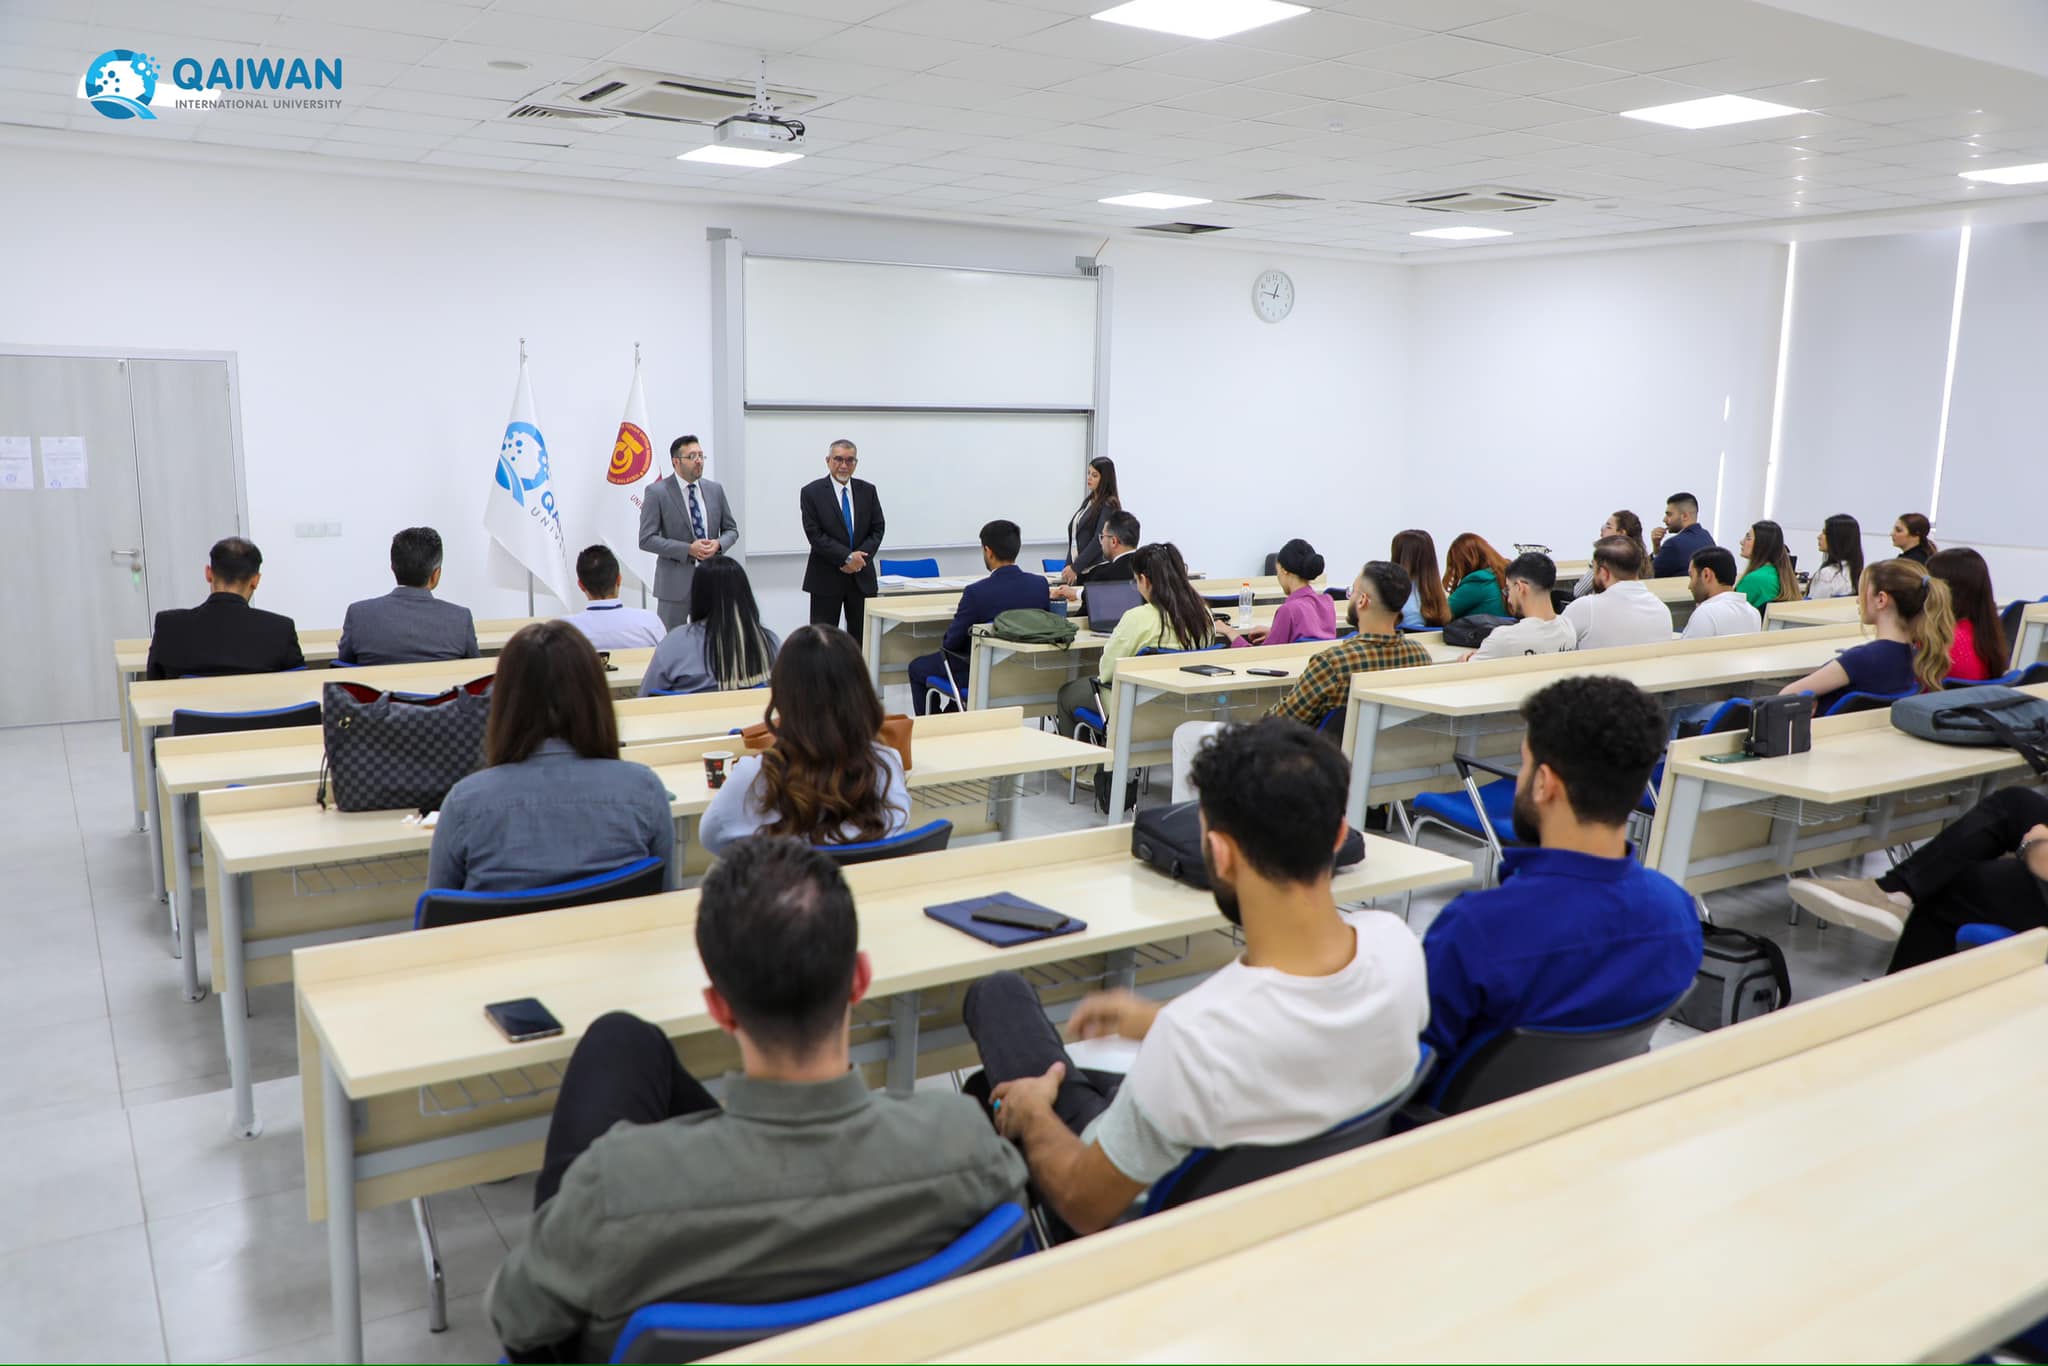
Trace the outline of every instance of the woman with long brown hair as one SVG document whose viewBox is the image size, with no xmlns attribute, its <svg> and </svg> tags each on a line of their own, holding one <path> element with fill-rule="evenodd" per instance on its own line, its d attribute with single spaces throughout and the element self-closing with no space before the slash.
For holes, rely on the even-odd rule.
<svg viewBox="0 0 2048 1366">
<path fill-rule="evenodd" d="M 1896 557 L 1867 566 L 1860 587 L 1860 615 L 1864 624 L 1874 628 L 1875 639 L 1850 648 L 1814 672 L 1782 688 L 1781 693 L 1814 693 L 1816 714 L 1823 714 L 1850 691 L 1893 697 L 1940 690 L 1950 670 L 1955 624 L 1948 586 L 1914 561 Z"/>
<path fill-rule="evenodd" d="M 1614 512 L 1606 519 L 1596 540 L 1616 536 L 1625 537 L 1635 542 L 1646 567 L 1652 563 L 1652 554 L 1645 542 L 1641 519 L 1630 510 L 1622 509 Z M 1577 598 L 1587 596 L 1594 591 L 1595 567 L 1589 558 L 1586 570 L 1572 588 L 1572 597 Z"/>
<path fill-rule="evenodd" d="M 1100 535 L 1107 515 L 1121 509 L 1115 464 L 1107 455 L 1090 459 L 1085 477 L 1084 499 L 1070 519 L 1066 563 L 1059 576 L 1064 584 L 1075 584 L 1081 574 L 1105 560 L 1100 542 Z"/>
<path fill-rule="evenodd" d="M 1744 571 L 1734 587 L 1762 614 L 1772 602 L 1799 601 L 1799 589 L 1781 526 L 1773 520 L 1761 520 L 1754 523 L 1741 542 L 1739 553 L 1745 557 Z"/>
<path fill-rule="evenodd" d="M 483 768 L 459 781 L 443 800 L 431 846 L 427 886 L 438 889 L 500 891 L 526 890 L 611 871 L 649 855 L 668 863 L 667 885 L 674 886 L 674 824 L 668 796 L 659 778 L 646 766 L 621 759 L 614 711 L 602 664 L 585 634 L 564 619 L 527 625 L 508 641 L 498 659 L 484 741 Z"/>
<path fill-rule="evenodd" d="M 1410 595 L 1402 610 L 1400 624 L 1403 629 L 1418 630 L 1441 627 L 1451 620 L 1447 597 L 1438 565 L 1433 539 L 1427 530 L 1409 529 L 1396 534 L 1391 545 L 1389 558 L 1409 574 L 1412 585 Z"/>
<path fill-rule="evenodd" d="M 1504 591 L 1506 559 L 1480 535 L 1467 531 L 1453 540 L 1446 554 L 1444 584 L 1449 593 L 1448 609 L 1452 619 L 1474 614 L 1506 616 Z"/>
<path fill-rule="evenodd" d="M 1987 563 L 1976 549 L 1952 548 L 1936 552 L 1926 563 L 1930 574 L 1948 585 L 1955 619 L 1955 635 L 1951 655 L 1950 678 L 1978 681 L 2001 677 L 2009 668 L 2009 652 Z"/>
<path fill-rule="evenodd" d="M 856 642 L 837 627 L 809 625 L 792 632 L 775 657 L 765 717 L 775 736 L 768 750 L 739 759 L 702 818 L 699 840 L 714 855 L 735 841 L 757 833 L 791 836 L 813 844 L 862 843 L 898 833 L 908 824 L 910 802 L 900 755 L 880 740 L 884 714 Z"/>
</svg>

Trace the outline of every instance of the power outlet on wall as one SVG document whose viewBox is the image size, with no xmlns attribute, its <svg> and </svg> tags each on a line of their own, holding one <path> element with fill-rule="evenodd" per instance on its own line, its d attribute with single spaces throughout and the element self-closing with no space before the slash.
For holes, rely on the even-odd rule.
<svg viewBox="0 0 2048 1366">
<path fill-rule="evenodd" d="M 342 524 L 338 522 L 299 522 L 294 525 L 294 535 L 300 539 L 341 537 L 342 533 Z"/>
</svg>

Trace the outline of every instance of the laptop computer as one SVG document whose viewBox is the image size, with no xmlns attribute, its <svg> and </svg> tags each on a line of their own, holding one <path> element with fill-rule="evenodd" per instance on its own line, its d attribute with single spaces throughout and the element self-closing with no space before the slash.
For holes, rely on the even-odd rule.
<svg viewBox="0 0 2048 1366">
<path fill-rule="evenodd" d="M 1105 582 L 1086 586 L 1083 596 L 1090 631 L 1102 634 L 1112 633 L 1125 612 L 1142 603 L 1143 598 L 1135 584 L 1130 582 Z"/>
</svg>

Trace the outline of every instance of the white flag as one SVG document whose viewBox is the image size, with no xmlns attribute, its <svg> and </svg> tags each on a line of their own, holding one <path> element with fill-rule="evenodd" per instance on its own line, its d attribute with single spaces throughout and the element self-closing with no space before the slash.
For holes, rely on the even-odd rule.
<svg viewBox="0 0 2048 1366">
<path fill-rule="evenodd" d="M 624 569 L 642 584 L 652 586 L 656 557 L 639 549 L 639 523 L 642 506 L 662 472 L 656 469 L 637 354 L 625 410 L 598 493 L 597 528 L 599 536 L 615 553 Z"/>
<path fill-rule="evenodd" d="M 483 522 L 492 537 L 566 606 L 573 603 L 574 582 L 562 526 L 558 483 L 552 478 L 549 453 L 537 422 L 524 354 L 511 414 L 503 436 Z"/>
</svg>

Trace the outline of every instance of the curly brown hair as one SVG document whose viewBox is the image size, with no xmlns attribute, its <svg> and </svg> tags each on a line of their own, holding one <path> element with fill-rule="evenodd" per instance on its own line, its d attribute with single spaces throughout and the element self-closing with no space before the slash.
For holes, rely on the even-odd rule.
<svg viewBox="0 0 2048 1366">
<path fill-rule="evenodd" d="M 774 659 L 766 718 L 774 732 L 774 744 L 763 754 L 760 771 L 761 805 L 772 818 L 761 833 L 792 836 L 814 844 L 867 841 L 881 838 L 889 828 L 889 810 L 875 748 L 885 714 L 853 637 L 835 627 L 812 625 L 794 630 Z"/>
</svg>

